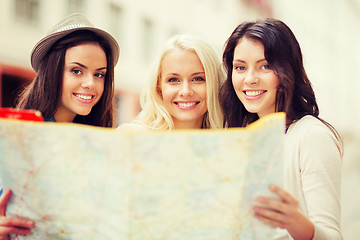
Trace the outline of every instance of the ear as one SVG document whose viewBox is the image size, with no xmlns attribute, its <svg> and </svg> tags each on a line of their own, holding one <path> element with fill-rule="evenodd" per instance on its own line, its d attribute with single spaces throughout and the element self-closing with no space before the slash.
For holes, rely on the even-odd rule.
<svg viewBox="0 0 360 240">
<path fill-rule="evenodd" d="M 163 98 L 162 95 L 161 82 L 161 78 L 160 73 L 157 77 L 157 79 L 156 90 L 159 95 L 161 98 L 162 99 Z"/>
<path fill-rule="evenodd" d="M 161 98 L 162 99 L 163 98 L 162 95 L 162 91 L 160 85 L 159 87 L 159 83 L 156 88 L 157 90 L 157 92 Z"/>
</svg>

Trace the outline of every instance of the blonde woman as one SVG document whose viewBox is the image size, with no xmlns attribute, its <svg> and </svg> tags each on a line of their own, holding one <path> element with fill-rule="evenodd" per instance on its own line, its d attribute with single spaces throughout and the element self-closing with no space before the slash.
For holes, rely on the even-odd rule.
<svg viewBox="0 0 360 240">
<path fill-rule="evenodd" d="M 223 74 L 221 66 L 220 58 L 212 47 L 203 41 L 193 36 L 187 35 L 177 35 L 170 39 L 156 61 L 150 80 L 144 90 L 140 100 L 142 110 L 133 122 L 121 125 L 118 129 L 142 130 L 202 129 L 215 129 L 222 128 L 223 122 L 223 114 L 220 106 L 218 97 L 220 85 L 223 79 Z"/>
</svg>

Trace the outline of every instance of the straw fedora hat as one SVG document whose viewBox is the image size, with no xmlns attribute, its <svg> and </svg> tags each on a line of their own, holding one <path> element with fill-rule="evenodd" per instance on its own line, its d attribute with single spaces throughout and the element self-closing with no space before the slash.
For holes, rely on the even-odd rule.
<svg viewBox="0 0 360 240">
<path fill-rule="evenodd" d="M 120 49 L 116 40 L 108 33 L 100 29 L 95 27 L 88 21 L 84 15 L 78 13 L 74 13 L 69 15 L 53 27 L 47 34 L 47 35 L 38 42 L 33 49 L 31 53 L 31 64 L 34 70 L 37 72 L 41 61 L 48 52 L 55 42 L 65 36 L 73 32 L 81 30 L 87 30 L 91 31 L 105 39 L 108 43 L 111 48 L 112 53 L 115 66 L 119 58 Z"/>
</svg>

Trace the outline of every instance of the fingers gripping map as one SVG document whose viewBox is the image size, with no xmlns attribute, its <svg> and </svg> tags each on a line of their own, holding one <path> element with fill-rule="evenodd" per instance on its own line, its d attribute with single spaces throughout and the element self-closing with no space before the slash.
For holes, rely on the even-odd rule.
<svg viewBox="0 0 360 240">
<path fill-rule="evenodd" d="M 257 196 L 271 196 L 267 186 L 274 183 L 282 187 L 282 161 L 285 114 L 277 113 L 264 118 L 245 128 L 222 130 L 205 130 L 164 132 L 156 131 L 133 132 L 84 126 L 75 124 L 41 123 L 0 119 L 0 173 L 2 187 L 13 189 L 13 195 L 7 207 L 7 216 L 19 216 L 29 218 L 35 221 L 36 225 L 29 236 L 11 236 L 15 239 L 109 239 L 139 240 L 150 239 L 156 240 L 269 239 L 275 230 L 254 219 L 251 208 Z"/>
</svg>

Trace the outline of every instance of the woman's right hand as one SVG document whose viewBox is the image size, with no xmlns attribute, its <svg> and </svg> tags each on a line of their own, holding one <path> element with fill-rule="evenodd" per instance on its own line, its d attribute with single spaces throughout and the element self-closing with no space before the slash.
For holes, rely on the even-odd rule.
<svg viewBox="0 0 360 240">
<path fill-rule="evenodd" d="M 27 219 L 19 217 L 6 217 L 6 210 L 7 204 L 12 194 L 12 190 L 6 190 L 3 194 L 0 199 L 0 240 L 8 240 L 9 238 L 9 234 L 26 235 L 30 233 L 31 229 L 34 225 L 34 221 Z"/>
<path fill-rule="evenodd" d="M 255 205 L 253 208 L 255 213 L 255 217 L 260 220 L 272 226 L 281 228 L 286 229 L 293 238 L 294 239 L 303 239 L 301 240 L 309 239 L 313 239 L 314 233 L 314 224 L 302 213 L 298 209 L 298 200 L 289 193 L 283 189 L 275 185 L 271 185 L 270 190 L 279 196 L 281 200 L 274 199 L 263 197 L 259 197 L 258 202 L 262 205 Z"/>
</svg>

